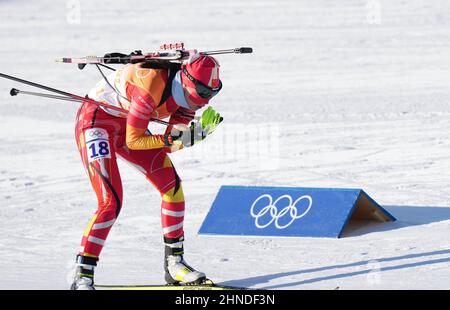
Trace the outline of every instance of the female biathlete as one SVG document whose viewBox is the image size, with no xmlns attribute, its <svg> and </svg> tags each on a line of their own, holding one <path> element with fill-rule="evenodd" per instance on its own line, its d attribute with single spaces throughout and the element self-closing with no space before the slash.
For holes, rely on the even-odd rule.
<svg viewBox="0 0 450 310">
<path fill-rule="evenodd" d="M 98 208 L 84 232 L 79 253 L 76 259 L 77 266 L 72 289 L 94 289 L 94 270 L 108 234 L 119 214 L 122 206 L 122 184 L 117 162 L 117 158 L 127 161 L 144 174 L 147 179 L 160 193 L 162 198 L 161 211 L 161 218 L 165 252 L 164 266 L 166 282 L 170 284 L 193 284 L 200 283 L 206 279 L 205 274 L 189 266 L 183 258 L 183 245 L 184 237 L 183 224 L 185 205 L 181 180 L 167 154 L 187 147 L 204 138 L 215 129 L 222 119 L 211 107 L 206 110 L 198 122 L 191 122 L 195 116 L 195 111 L 207 105 L 210 99 L 218 93 L 223 86 L 219 78 L 219 63 L 213 57 L 195 53 L 184 63 L 175 67 L 157 67 L 143 63 L 127 65 L 101 80 L 89 93 L 89 98 L 128 110 L 126 114 L 90 103 L 84 102 L 79 109 L 76 121 L 75 134 L 82 161 L 98 200 Z M 148 130 L 149 120 L 169 118 L 170 124 L 164 134 L 153 134 Z"/>
</svg>

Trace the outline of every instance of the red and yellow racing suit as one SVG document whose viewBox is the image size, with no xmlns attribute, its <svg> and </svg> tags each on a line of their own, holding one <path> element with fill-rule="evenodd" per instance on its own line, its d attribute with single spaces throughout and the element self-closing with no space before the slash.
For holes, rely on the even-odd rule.
<svg viewBox="0 0 450 310">
<path fill-rule="evenodd" d="M 161 215 L 163 234 L 165 238 L 177 238 L 184 235 L 183 226 L 185 203 L 180 179 L 168 155 L 173 149 L 165 145 L 163 135 L 152 135 L 147 128 L 151 118 L 163 119 L 168 118 L 171 124 L 188 124 L 193 118 L 196 112 L 177 106 L 171 94 L 165 102 L 161 102 L 164 90 L 168 80 L 168 70 L 144 68 L 139 64 L 130 64 L 115 72 L 97 84 L 88 95 L 92 99 L 117 106 L 129 111 L 127 115 L 86 102 L 82 104 L 78 111 L 75 130 L 78 148 L 84 165 L 98 200 L 98 208 L 84 232 L 79 255 L 98 258 L 108 234 L 119 214 L 122 203 L 122 184 L 117 162 L 117 156 L 141 171 L 162 196 Z M 172 129 L 168 126 L 166 133 Z"/>
</svg>

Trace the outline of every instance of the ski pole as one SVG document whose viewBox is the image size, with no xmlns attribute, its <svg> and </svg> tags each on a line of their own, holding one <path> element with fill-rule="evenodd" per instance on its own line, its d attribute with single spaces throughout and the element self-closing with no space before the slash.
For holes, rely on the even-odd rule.
<svg viewBox="0 0 450 310">
<path fill-rule="evenodd" d="M 25 91 L 24 91 L 14 88 L 13 87 L 10 91 L 10 96 L 15 96 L 19 94 L 29 95 L 46 98 L 62 100 L 67 101 L 78 102 L 82 102 L 86 101 L 86 98 L 83 98 L 83 100 L 68 97 L 62 96 L 52 95 L 48 94 Z M 159 123 L 165 125 L 171 125 L 170 123 L 162 120 L 152 118 L 151 121 Z M 95 101 L 95 104 L 108 108 L 115 107 L 110 105 Z M 120 110 L 124 113 L 128 113 L 128 111 L 123 109 Z"/>
<path fill-rule="evenodd" d="M 73 94 L 53 88 L 40 84 L 29 81 L 8 75 L 0 73 L 0 77 L 8 79 L 21 83 L 46 90 L 52 92 L 62 95 L 63 96 L 54 96 L 47 94 L 28 92 L 21 91 L 17 89 L 11 89 L 10 94 L 11 96 L 15 96 L 20 93 L 28 95 L 32 95 L 42 97 L 71 101 L 80 102 L 87 102 L 123 113 L 127 116 L 128 111 L 124 109 L 94 100 L 87 97 L 84 97 Z M 159 119 L 152 118 L 149 120 L 165 125 L 171 125 L 170 123 Z"/>
<path fill-rule="evenodd" d="M 6 79 L 8 79 L 21 83 L 38 88 L 42 89 L 62 95 L 70 98 L 83 100 L 86 98 L 77 95 L 66 92 L 53 88 L 47 86 L 22 79 L 12 76 L 1 73 L 0 72 L 0 77 L 2 77 Z"/>
<path fill-rule="evenodd" d="M 32 92 L 24 91 L 14 88 L 13 87 L 10 91 L 10 95 L 12 96 L 16 96 L 19 94 L 31 95 L 34 96 L 46 98 L 63 100 L 67 101 L 82 102 L 81 100 L 68 97 L 41 93 Z"/>
<path fill-rule="evenodd" d="M 95 101 L 95 100 L 85 97 L 80 96 L 70 93 L 53 88 L 26 80 L 22 79 L 12 76 L 1 73 L 0 72 L 0 77 L 1 77 L 15 81 L 21 83 L 38 88 L 42 89 L 62 95 L 69 98 L 87 102 L 102 106 L 127 114 L 129 112 L 121 108 Z"/>
</svg>

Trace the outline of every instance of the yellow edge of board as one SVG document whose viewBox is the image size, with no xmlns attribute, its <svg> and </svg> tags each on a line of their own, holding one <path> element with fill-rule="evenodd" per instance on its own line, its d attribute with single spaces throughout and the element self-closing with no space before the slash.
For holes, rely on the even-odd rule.
<svg viewBox="0 0 450 310">
<path fill-rule="evenodd" d="M 205 286 L 113 286 L 101 285 L 97 285 L 94 287 L 100 290 L 237 290 L 238 288 L 225 287 L 215 286 L 209 286 L 211 287 Z"/>
</svg>

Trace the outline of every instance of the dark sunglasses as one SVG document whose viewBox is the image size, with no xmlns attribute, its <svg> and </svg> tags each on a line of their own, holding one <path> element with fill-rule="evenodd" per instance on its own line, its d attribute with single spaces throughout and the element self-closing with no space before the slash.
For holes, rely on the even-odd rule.
<svg viewBox="0 0 450 310">
<path fill-rule="evenodd" d="M 209 99 L 216 95 L 222 88 L 222 83 L 219 79 L 219 86 L 216 88 L 212 88 L 204 84 L 200 81 L 196 79 L 191 75 L 189 73 L 186 68 L 183 68 L 183 72 L 185 75 L 190 81 L 194 83 L 196 89 L 196 93 L 202 98 L 207 99 Z"/>
</svg>

